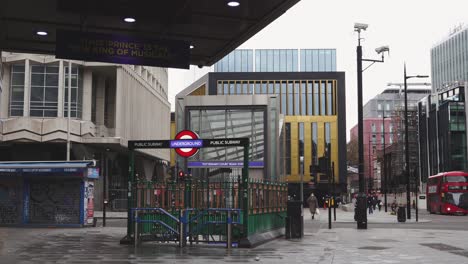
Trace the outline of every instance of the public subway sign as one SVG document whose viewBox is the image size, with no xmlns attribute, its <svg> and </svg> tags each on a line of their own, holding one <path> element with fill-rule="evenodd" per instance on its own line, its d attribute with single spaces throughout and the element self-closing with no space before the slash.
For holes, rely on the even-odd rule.
<svg viewBox="0 0 468 264">
<path fill-rule="evenodd" d="M 128 141 L 128 147 L 130 150 L 139 149 L 169 148 L 174 148 L 177 154 L 183 157 L 190 157 L 196 154 L 200 148 L 219 147 L 232 147 L 237 146 L 244 147 L 248 147 L 249 143 L 249 138 L 236 138 L 214 139 L 199 139 L 198 135 L 194 132 L 189 130 L 182 130 L 176 135 L 174 140 L 132 140 Z"/>
<path fill-rule="evenodd" d="M 56 58 L 68 59 L 126 64 L 178 68 L 189 69 L 190 61 L 190 43 L 184 41 L 174 40 L 159 40 L 142 38 L 134 36 L 108 34 L 76 31 L 57 30 L 56 39 Z"/>
<path fill-rule="evenodd" d="M 240 168 L 244 167 L 244 165 L 243 161 L 189 161 L 186 165 L 190 168 L 211 168 L 218 167 L 222 168 L 227 167 L 235 167 Z M 262 161 L 249 161 L 249 167 L 252 168 L 263 168 L 264 166 L 264 162 Z"/>
</svg>

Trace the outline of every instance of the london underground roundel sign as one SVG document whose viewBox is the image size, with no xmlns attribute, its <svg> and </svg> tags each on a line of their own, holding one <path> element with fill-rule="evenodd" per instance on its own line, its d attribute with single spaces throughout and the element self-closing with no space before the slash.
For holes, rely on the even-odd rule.
<svg viewBox="0 0 468 264">
<path fill-rule="evenodd" d="M 182 130 L 175 136 L 175 140 L 196 140 L 200 137 L 194 132 L 189 130 Z M 175 148 L 176 153 L 181 156 L 184 157 L 190 157 L 194 155 L 198 152 L 198 148 Z"/>
</svg>

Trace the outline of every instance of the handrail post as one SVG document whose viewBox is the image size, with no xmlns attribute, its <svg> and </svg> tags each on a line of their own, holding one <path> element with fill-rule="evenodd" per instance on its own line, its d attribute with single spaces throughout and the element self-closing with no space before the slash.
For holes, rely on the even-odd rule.
<svg viewBox="0 0 468 264">
<path fill-rule="evenodd" d="M 182 216 L 182 209 L 180 209 L 179 212 L 179 247 L 182 248 L 183 246 L 184 232 L 184 228 Z"/>
<path fill-rule="evenodd" d="M 136 210 L 134 211 L 135 215 L 134 220 L 135 224 L 134 229 L 134 246 L 137 247 L 138 243 L 138 236 L 139 238 L 138 231 L 138 210 Z"/>
<path fill-rule="evenodd" d="M 232 210 L 228 209 L 227 214 L 227 248 L 230 249 L 232 248 L 232 224 L 231 211 Z"/>
</svg>

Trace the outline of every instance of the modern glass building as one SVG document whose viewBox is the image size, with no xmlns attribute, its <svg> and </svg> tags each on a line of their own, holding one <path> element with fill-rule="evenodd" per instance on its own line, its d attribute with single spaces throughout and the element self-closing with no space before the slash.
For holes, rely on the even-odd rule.
<svg viewBox="0 0 468 264">
<path fill-rule="evenodd" d="M 421 181 L 425 183 L 429 176 L 444 172 L 458 170 L 464 171 L 468 169 L 467 145 L 466 122 L 465 97 L 466 89 L 463 85 L 446 91 L 434 94 L 423 99 L 418 105 L 419 117 L 419 131 L 420 163 Z"/>
<path fill-rule="evenodd" d="M 214 72 L 327 72 L 336 71 L 336 49 L 258 49 L 254 50 L 250 49 L 239 49 L 230 53 L 214 65 Z"/>
<path fill-rule="evenodd" d="M 200 138 L 205 139 L 249 138 L 250 142 L 249 153 L 249 173 L 251 178 L 260 180 L 273 181 L 283 181 L 279 172 L 280 167 L 279 140 L 281 132 L 279 128 L 280 118 L 278 111 L 279 104 L 275 95 L 266 95 L 250 96 L 244 95 L 235 97 L 225 96 L 193 96 L 177 97 L 176 125 L 177 131 L 188 129 L 197 133 Z M 237 179 L 242 173 L 242 166 L 244 151 L 243 147 L 218 147 L 214 148 L 202 148 L 193 156 L 187 159 L 178 157 L 178 168 L 190 169 L 191 174 L 198 179 L 209 179 L 215 176 Z"/>
<path fill-rule="evenodd" d="M 460 27 L 455 30 L 445 39 L 436 45 L 431 50 L 431 72 L 433 88 L 433 92 L 440 91 L 447 89 L 446 87 L 453 87 L 454 83 L 463 82 L 468 80 L 468 27 Z"/>
<path fill-rule="evenodd" d="M 309 195 L 313 190 L 320 199 L 328 192 L 328 175 L 321 174 L 311 178 L 309 166 L 318 164 L 318 158 L 325 155 L 325 148 L 329 143 L 334 170 L 336 187 L 337 192 L 346 192 L 346 142 L 345 109 L 345 74 L 341 72 L 214 72 L 206 75 L 177 95 L 176 100 L 176 113 L 177 131 L 190 128 L 199 131 L 201 137 L 220 137 L 243 134 L 250 137 L 252 144 L 251 155 L 252 169 L 268 156 L 280 153 L 280 164 L 264 164 L 272 167 L 259 172 L 264 179 L 286 179 L 289 184 L 290 195 L 298 198 L 302 172 L 304 176 L 304 195 Z M 262 97 L 273 98 L 277 105 L 275 110 L 282 118 L 276 127 L 280 132 L 277 136 L 281 143 L 274 147 L 272 139 L 266 136 L 272 134 L 273 128 L 261 124 L 260 120 L 268 120 L 269 123 L 273 123 L 265 113 L 273 114 L 267 109 L 246 108 L 245 103 Z M 235 152 L 229 153 L 223 149 L 215 151 L 202 150 L 198 155 L 204 159 L 216 159 L 227 160 L 237 157 Z M 204 107 L 187 106 L 187 102 L 195 102 Z M 266 159 L 271 162 L 275 159 Z M 274 170 L 274 165 L 279 167 Z"/>
</svg>

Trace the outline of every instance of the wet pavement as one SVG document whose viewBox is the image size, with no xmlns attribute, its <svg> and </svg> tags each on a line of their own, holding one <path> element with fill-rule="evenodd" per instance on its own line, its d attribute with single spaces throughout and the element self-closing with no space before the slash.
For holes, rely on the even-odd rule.
<svg viewBox="0 0 468 264">
<path fill-rule="evenodd" d="M 224 248 L 204 245 L 197 245 L 178 248 L 175 243 L 144 243 L 136 248 L 132 245 L 120 245 L 119 241 L 124 235 L 127 229 L 120 227 L 103 227 L 75 229 L 0 228 L 0 263 L 193 263 L 243 263 L 247 262 L 260 263 L 348 263 L 356 264 L 365 263 L 468 263 L 468 231 L 453 230 L 409 229 L 393 228 L 396 224 L 389 224 L 387 228 L 371 228 L 362 231 L 355 228 L 335 228 L 330 230 L 321 216 L 321 220 L 311 220 L 309 214 L 305 211 L 305 235 L 303 239 L 288 240 L 280 238 L 251 249 L 241 249 L 235 248 L 228 250 Z"/>
</svg>

